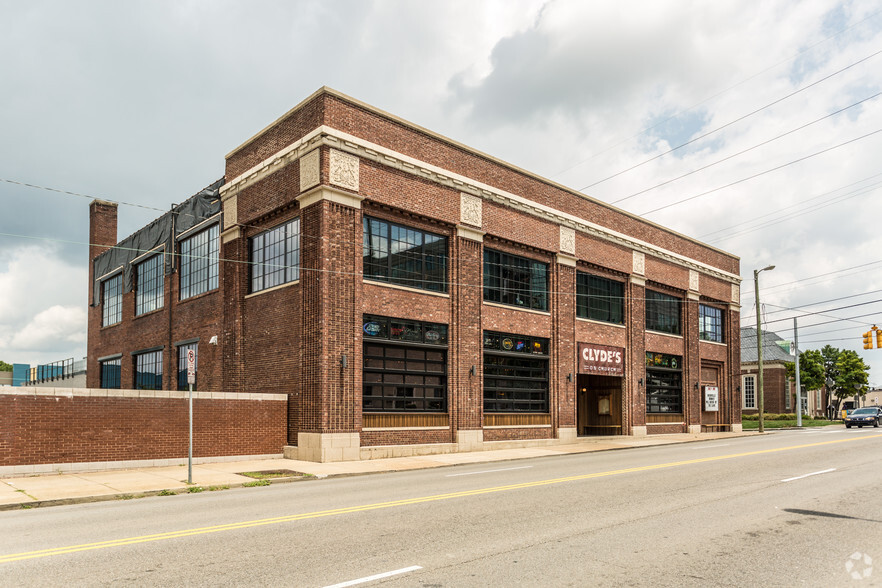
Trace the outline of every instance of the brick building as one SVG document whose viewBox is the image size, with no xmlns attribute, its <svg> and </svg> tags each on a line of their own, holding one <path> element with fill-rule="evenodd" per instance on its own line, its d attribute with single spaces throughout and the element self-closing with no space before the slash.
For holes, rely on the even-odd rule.
<svg viewBox="0 0 882 588">
<path fill-rule="evenodd" d="M 590 434 L 638 435 L 740 428 L 739 258 L 513 166 L 324 87 L 227 155 L 225 177 L 126 240 L 116 249 L 116 206 L 96 200 L 91 206 L 92 267 L 89 320 L 89 387 L 177 388 L 187 348 L 198 351 L 197 387 L 201 390 L 287 394 L 289 454 L 303 459 L 332 460 L 486 448 L 504 443 L 557 443 Z"/>
<path fill-rule="evenodd" d="M 791 350 L 790 343 L 775 333 L 763 329 L 763 407 L 765 413 L 796 413 L 796 382 L 787 377 L 787 364 L 796 362 L 795 354 Z M 758 414 L 757 390 L 758 380 L 757 330 L 752 327 L 741 328 L 741 392 L 742 412 L 746 414 Z M 824 414 L 827 406 L 825 390 L 803 390 L 801 401 L 803 414 L 814 415 Z"/>
</svg>

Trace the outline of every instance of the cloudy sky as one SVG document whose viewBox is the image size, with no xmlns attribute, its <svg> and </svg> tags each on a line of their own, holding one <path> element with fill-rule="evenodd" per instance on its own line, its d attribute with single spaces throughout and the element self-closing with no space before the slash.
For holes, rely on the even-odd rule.
<svg viewBox="0 0 882 588">
<path fill-rule="evenodd" d="M 860 335 L 882 319 L 882 4 L 879 0 L 582 1 L 578 0 L 417 1 L 38 1 L 0 1 L 0 360 L 33 364 L 86 355 L 88 205 L 92 196 L 120 202 L 120 239 L 223 175 L 224 155 L 324 84 L 413 122 L 741 257 L 743 326 L 755 325 L 753 270 L 775 264 L 776 270 L 761 274 L 762 311 L 770 329 L 791 340 L 793 316 L 799 316 L 801 349 L 830 345 L 857 350 L 872 367 L 870 382 L 882 386 L 882 350 L 863 351 Z"/>
</svg>

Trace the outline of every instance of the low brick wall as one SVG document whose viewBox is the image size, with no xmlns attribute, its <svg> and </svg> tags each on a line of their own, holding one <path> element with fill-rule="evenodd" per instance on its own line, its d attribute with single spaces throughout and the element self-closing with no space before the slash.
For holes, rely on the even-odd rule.
<svg viewBox="0 0 882 588">
<path fill-rule="evenodd" d="M 0 389 L 0 468 L 36 464 L 64 464 L 94 462 L 115 462 L 187 458 L 189 442 L 188 392 L 43 388 Z M 193 457 L 280 455 L 286 442 L 287 396 L 280 394 L 193 392 Z"/>
</svg>

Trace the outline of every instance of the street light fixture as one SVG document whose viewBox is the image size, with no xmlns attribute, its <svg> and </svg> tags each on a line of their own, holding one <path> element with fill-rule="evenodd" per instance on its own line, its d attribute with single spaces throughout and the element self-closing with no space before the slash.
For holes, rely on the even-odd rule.
<svg viewBox="0 0 882 588">
<path fill-rule="evenodd" d="M 757 325 L 757 340 L 758 374 L 757 400 L 758 412 L 758 429 L 759 433 L 764 433 L 764 407 L 763 384 L 763 361 L 762 357 L 763 343 L 761 325 L 761 317 L 759 291 L 758 280 L 759 273 L 775 269 L 775 265 L 771 265 L 758 270 L 754 270 L 755 294 Z"/>
</svg>

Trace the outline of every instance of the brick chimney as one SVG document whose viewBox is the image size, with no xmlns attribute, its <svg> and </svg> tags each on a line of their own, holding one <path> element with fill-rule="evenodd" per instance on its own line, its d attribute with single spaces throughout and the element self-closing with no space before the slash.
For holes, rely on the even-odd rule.
<svg viewBox="0 0 882 588">
<path fill-rule="evenodd" d="M 89 301 L 92 303 L 94 279 L 95 281 L 93 260 L 104 251 L 117 243 L 117 213 L 118 207 L 117 203 L 104 201 L 95 199 L 90 205 L 89 254 Z"/>
</svg>

